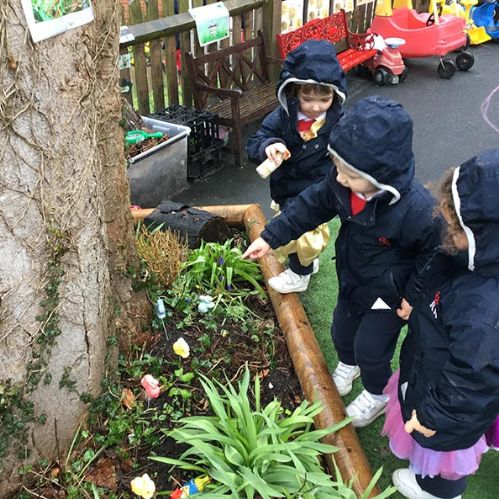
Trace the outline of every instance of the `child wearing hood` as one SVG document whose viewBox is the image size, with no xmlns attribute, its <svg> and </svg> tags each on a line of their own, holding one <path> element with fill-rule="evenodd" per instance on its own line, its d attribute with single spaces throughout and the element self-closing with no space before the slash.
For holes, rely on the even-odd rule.
<svg viewBox="0 0 499 499">
<path fill-rule="evenodd" d="M 384 412 L 388 398 L 383 391 L 391 375 L 391 361 L 400 331 L 408 317 L 418 295 L 424 268 L 439 242 L 439 231 L 434 228 L 432 197 L 414 177 L 414 158 L 412 150 L 412 120 L 399 103 L 374 96 L 360 101 L 342 117 L 331 132 L 328 149 L 333 163 L 331 173 L 325 180 L 306 189 L 279 216 L 268 223 L 260 237 L 253 242 L 245 253 L 245 257 L 258 258 L 313 228 L 338 216 L 341 226 L 335 243 L 337 272 L 339 288 L 338 301 L 333 315 L 332 338 L 340 362 L 332 375 L 340 395 L 351 392 L 353 380 L 360 375 L 365 389 L 346 409 L 355 427 L 365 427 Z"/>
<path fill-rule="evenodd" d="M 346 82 L 345 75 L 337 59 L 334 45 L 324 40 L 308 40 L 288 54 L 284 62 L 277 88 L 277 96 L 281 105 L 265 118 L 258 132 L 249 139 L 247 146 L 249 159 L 259 165 L 267 158 L 279 166 L 270 176 L 272 207 L 278 212 L 283 209 L 303 190 L 327 177 L 332 167 L 327 152 L 328 136 L 342 114 L 342 104 L 346 97 Z M 288 255 L 288 269 L 269 281 L 269 286 L 282 293 L 298 292 L 306 290 L 312 273 L 318 271 L 318 257 L 329 241 L 329 229 L 325 223 L 278 250 L 276 255 L 282 263 Z"/>
<path fill-rule="evenodd" d="M 491 438 L 499 408 L 499 195 L 499 149 L 484 152 L 446 173 L 441 184 L 439 209 L 447 223 L 443 249 L 431 261 L 430 277 L 425 281 L 419 302 L 411 313 L 409 331 L 402 348 L 399 373 L 393 375 L 386 390 L 390 397 L 384 429 L 390 440 L 391 450 L 397 457 L 410 460 L 410 469 L 399 469 L 393 473 L 393 483 L 404 497 L 427 499 L 436 498 L 460 498 L 466 487 L 466 476 L 477 471 L 481 456 L 487 449 L 487 437 Z"/>
</svg>

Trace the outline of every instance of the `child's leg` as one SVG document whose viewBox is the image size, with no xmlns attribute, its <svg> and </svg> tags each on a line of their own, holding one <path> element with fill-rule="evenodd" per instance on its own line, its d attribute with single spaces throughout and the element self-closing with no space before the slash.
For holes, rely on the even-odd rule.
<svg viewBox="0 0 499 499">
<path fill-rule="evenodd" d="M 357 364 L 354 349 L 354 342 L 356 334 L 362 319 L 362 315 L 352 312 L 345 301 L 339 300 L 333 313 L 333 317 L 331 329 L 332 340 L 338 355 L 340 362 L 352 366 Z"/>
<path fill-rule="evenodd" d="M 397 316 L 396 312 L 391 310 L 370 310 L 363 316 L 356 335 L 354 346 L 356 360 L 361 370 L 362 383 L 368 392 L 375 395 L 381 395 L 392 373 L 391 368 L 391 362 L 400 332 L 405 322 Z"/>
<path fill-rule="evenodd" d="M 416 481 L 422 490 L 437 497 L 446 499 L 458 497 L 463 493 L 466 488 L 467 482 L 467 477 L 463 477 L 457 480 L 448 480 L 438 476 L 432 478 L 428 477 L 422 478 L 421 475 L 416 475 Z"/>
<path fill-rule="evenodd" d="M 291 270 L 297 274 L 303 276 L 312 274 L 313 270 L 313 263 L 307 266 L 303 266 L 300 262 L 297 253 L 292 253 L 288 255 L 288 265 Z"/>
</svg>

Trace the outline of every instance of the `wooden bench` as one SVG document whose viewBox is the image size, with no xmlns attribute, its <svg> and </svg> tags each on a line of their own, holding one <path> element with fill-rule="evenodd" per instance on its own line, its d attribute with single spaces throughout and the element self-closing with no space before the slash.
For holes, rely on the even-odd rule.
<svg viewBox="0 0 499 499">
<path fill-rule="evenodd" d="M 270 79 L 268 68 L 269 63 L 280 63 L 281 61 L 266 56 L 263 34 L 260 30 L 256 38 L 220 50 L 196 57 L 190 53 L 186 53 L 187 70 L 193 89 L 194 104 L 196 108 L 210 111 L 219 115 L 218 123 L 233 129 L 233 146 L 236 166 L 240 166 L 243 147 L 242 141 L 241 126 L 264 116 L 277 106 L 275 82 Z"/>
<path fill-rule="evenodd" d="M 319 18 L 311 20 L 301 27 L 295 30 L 282 34 L 277 34 L 276 36 L 281 58 L 284 59 L 288 53 L 305 41 L 312 39 L 329 41 L 337 46 L 337 57 L 342 67 L 345 72 L 372 58 L 378 52 L 374 48 L 374 35 L 365 33 L 351 33 L 348 28 L 345 10 L 333 14 L 326 18 Z M 346 43 L 346 48 L 342 50 L 341 44 L 344 48 Z"/>
</svg>

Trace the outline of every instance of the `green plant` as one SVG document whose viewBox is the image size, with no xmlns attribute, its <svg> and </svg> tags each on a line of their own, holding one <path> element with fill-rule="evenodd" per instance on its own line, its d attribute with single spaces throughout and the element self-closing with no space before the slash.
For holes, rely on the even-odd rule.
<svg viewBox="0 0 499 499">
<path fill-rule="evenodd" d="M 255 376 L 253 409 L 249 395 L 250 374 L 247 367 L 245 373 L 238 385 L 238 390 L 230 383 L 225 386 L 218 382 L 213 382 L 203 376 L 201 382 L 214 415 L 205 417 L 188 417 L 178 421 L 179 427 L 166 433 L 178 443 L 189 447 L 178 459 L 156 456 L 151 459 L 210 476 L 214 482 L 203 496 L 207 498 L 232 497 L 261 498 L 282 497 L 312 499 L 339 497 L 356 498 L 348 484 L 335 480 L 322 469 L 321 454 L 335 452 L 335 446 L 320 443 L 320 439 L 346 425 L 348 420 L 323 430 L 312 430 L 313 418 L 323 410 L 318 402 L 311 404 L 305 401 L 290 414 L 285 415 L 279 401 L 275 400 L 261 408 L 259 378 Z M 389 491 L 381 497 L 389 495 Z"/>
<path fill-rule="evenodd" d="M 254 262 L 243 259 L 241 250 L 237 247 L 232 247 L 232 238 L 223 244 L 202 242 L 200 247 L 192 251 L 187 260 L 182 266 L 182 278 L 184 282 L 184 289 L 191 289 L 197 287 L 204 291 L 220 294 L 236 294 L 240 292 L 248 293 L 253 290 L 263 294 L 263 290 L 259 282 L 261 275 L 258 265 Z"/>
</svg>

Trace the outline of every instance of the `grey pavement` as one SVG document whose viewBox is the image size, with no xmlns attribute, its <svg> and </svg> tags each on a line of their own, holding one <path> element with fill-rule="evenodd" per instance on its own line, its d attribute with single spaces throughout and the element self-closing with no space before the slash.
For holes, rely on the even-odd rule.
<svg viewBox="0 0 499 499">
<path fill-rule="evenodd" d="M 378 87 L 370 80 L 348 75 L 348 91 L 347 108 L 363 97 L 376 94 L 391 98 L 403 104 L 414 120 L 414 150 L 416 158 L 416 177 L 424 183 L 436 181 L 447 168 L 454 166 L 485 149 L 499 147 L 499 133 L 485 121 L 482 108 L 487 99 L 499 85 L 499 43 L 492 42 L 470 48 L 475 58 L 475 64 L 469 72 L 457 72 L 451 80 L 439 79 L 436 70 L 438 58 L 411 59 L 405 62 L 410 71 L 407 80 L 396 86 Z M 233 167 L 231 153 L 225 155 L 227 166 L 202 181 L 191 184 L 189 188 L 173 199 L 193 206 L 216 204 L 233 204 L 260 203 L 268 217 L 271 213 L 269 207 L 270 200 L 268 182 L 260 178 L 255 171 L 255 165 L 245 160 L 241 168 Z M 499 89 L 489 101 L 487 117 L 499 130 Z M 244 130 L 247 137 L 258 128 L 259 123 L 253 123 Z"/>
</svg>

